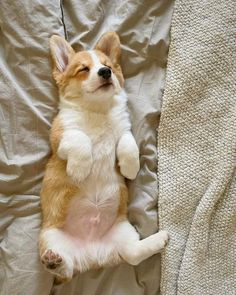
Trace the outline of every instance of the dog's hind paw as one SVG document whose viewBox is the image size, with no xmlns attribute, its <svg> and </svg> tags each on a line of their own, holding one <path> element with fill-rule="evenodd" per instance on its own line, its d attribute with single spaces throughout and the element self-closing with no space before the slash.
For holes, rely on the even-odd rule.
<svg viewBox="0 0 236 295">
<path fill-rule="evenodd" d="M 46 251 L 41 258 L 41 262 L 45 265 L 46 268 L 51 269 L 56 269 L 62 262 L 62 258 L 59 254 L 55 253 L 50 249 Z"/>
</svg>

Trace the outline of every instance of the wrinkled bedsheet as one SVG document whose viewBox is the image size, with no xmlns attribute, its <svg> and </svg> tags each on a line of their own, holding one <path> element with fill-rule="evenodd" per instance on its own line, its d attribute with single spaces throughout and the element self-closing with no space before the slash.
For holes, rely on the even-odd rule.
<svg viewBox="0 0 236 295">
<path fill-rule="evenodd" d="M 150 295 L 159 293 L 160 273 L 160 256 L 156 255 L 136 267 L 132 267 L 125 264 L 110 269 L 93 271 L 77 276 L 70 283 L 63 286 L 54 286 L 52 276 L 45 271 L 40 263 L 38 255 L 38 235 L 41 221 L 40 200 L 40 189 L 46 163 L 50 154 L 49 139 L 49 132 L 52 120 L 57 112 L 58 98 L 57 90 L 51 75 L 51 62 L 49 52 L 49 37 L 53 34 L 64 35 L 76 50 L 87 49 L 94 45 L 102 33 L 111 30 L 117 31 L 121 38 L 122 46 L 122 64 L 126 81 L 126 88 L 129 98 L 129 107 L 133 124 L 133 131 L 139 145 L 141 158 L 141 169 L 136 180 L 129 183 L 130 196 L 129 215 L 132 222 L 143 237 L 155 232 L 158 228 L 157 191 L 157 164 L 156 131 L 158 125 L 164 84 L 170 25 L 174 1 L 166 0 L 139 0 L 111 1 L 91 0 L 87 1 L 29 0 L 1 0 L 0 11 L 0 130 L 0 273 L 0 295 L 77 294 L 83 295 L 146 294 Z"/>
</svg>

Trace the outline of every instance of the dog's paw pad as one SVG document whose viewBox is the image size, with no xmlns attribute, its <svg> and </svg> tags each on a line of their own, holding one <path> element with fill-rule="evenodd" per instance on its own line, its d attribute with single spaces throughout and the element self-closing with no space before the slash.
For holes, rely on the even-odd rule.
<svg viewBox="0 0 236 295">
<path fill-rule="evenodd" d="M 60 255 L 54 252 L 50 249 L 45 252 L 41 259 L 42 263 L 46 266 L 46 268 L 50 269 L 54 269 L 58 267 L 62 262 L 62 259 Z"/>
</svg>

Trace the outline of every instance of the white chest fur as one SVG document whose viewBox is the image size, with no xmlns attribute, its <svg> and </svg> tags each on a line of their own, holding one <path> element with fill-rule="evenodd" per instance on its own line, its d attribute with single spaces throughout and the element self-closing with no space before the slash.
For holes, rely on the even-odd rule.
<svg viewBox="0 0 236 295">
<path fill-rule="evenodd" d="M 109 114 L 96 113 L 94 112 L 69 109 L 64 109 L 60 111 L 60 116 L 62 120 L 64 128 L 64 132 L 67 132 L 67 130 L 78 130 L 84 133 L 91 140 L 93 159 L 93 167 L 95 168 L 102 160 L 104 164 L 114 163 L 115 159 L 115 152 L 116 142 L 118 141 L 119 137 L 118 131 L 116 127 L 116 118 L 114 118 Z M 106 162 L 109 161 L 109 163 Z"/>
<path fill-rule="evenodd" d="M 125 131 L 130 129 L 130 124 L 128 114 L 126 108 L 126 95 L 123 90 L 120 94 L 112 98 L 113 102 L 111 107 L 106 112 L 95 112 L 85 108 L 82 108 L 78 105 L 74 105 L 67 103 L 62 98 L 61 109 L 59 115 L 63 124 L 64 132 L 71 130 L 79 130 L 88 136 L 91 141 L 93 157 L 93 166 L 95 170 L 101 160 L 103 165 L 108 164 L 114 166 L 116 151 L 115 151 L 118 140 Z"/>
</svg>

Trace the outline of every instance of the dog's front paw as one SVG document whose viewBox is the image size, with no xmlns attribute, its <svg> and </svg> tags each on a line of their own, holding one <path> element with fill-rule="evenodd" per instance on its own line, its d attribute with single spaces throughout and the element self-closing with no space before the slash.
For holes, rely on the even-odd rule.
<svg viewBox="0 0 236 295">
<path fill-rule="evenodd" d="M 68 157 L 67 166 L 67 172 L 68 176 L 72 179 L 72 181 L 78 184 L 79 183 L 80 183 L 87 178 L 91 171 L 92 165 L 92 154 L 88 152 L 88 153 L 82 155 L 81 157 L 81 154 L 79 158 L 74 155 L 73 154 Z"/>
<path fill-rule="evenodd" d="M 125 153 L 120 156 L 119 163 L 121 174 L 125 177 L 131 180 L 135 179 L 140 168 L 139 155 L 138 150 L 134 150 L 134 152 L 132 153 Z"/>
</svg>

